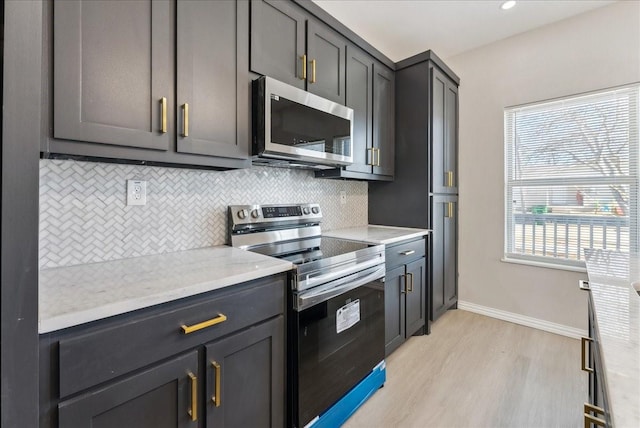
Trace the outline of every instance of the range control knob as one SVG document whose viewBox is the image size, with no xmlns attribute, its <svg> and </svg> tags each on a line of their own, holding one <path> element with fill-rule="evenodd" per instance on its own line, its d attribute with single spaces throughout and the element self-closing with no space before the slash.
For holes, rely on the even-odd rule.
<svg viewBox="0 0 640 428">
<path fill-rule="evenodd" d="M 257 209 L 253 209 L 251 212 L 251 217 L 255 219 L 259 218 L 260 216 L 260 214 L 258 210 Z"/>
<path fill-rule="evenodd" d="M 319 207 L 315 206 L 313 208 L 312 206 L 312 211 L 314 214 L 318 214 L 320 211 Z"/>
<path fill-rule="evenodd" d="M 245 219 L 247 217 L 248 213 L 249 212 L 245 209 L 242 209 L 237 212 L 237 216 L 241 219 Z"/>
<path fill-rule="evenodd" d="M 310 213 L 310 209 L 308 207 L 304 207 L 303 209 L 303 213 L 306 215 L 308 215 Z"/>
</svg>

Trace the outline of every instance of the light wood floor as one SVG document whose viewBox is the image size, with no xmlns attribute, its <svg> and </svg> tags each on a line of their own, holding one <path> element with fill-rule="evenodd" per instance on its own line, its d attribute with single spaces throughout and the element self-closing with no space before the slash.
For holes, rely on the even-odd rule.
<svg viewBox="0 0 640 428">
<path fill-rule="evenodd" d="M 587 399 L 587 376 L 580 368 L 580 341 L 460 310 L 446 312 L 433 326 L 431 335 L 412 337 L 387 359 L 387 382 L 345 423 L 344 428 L 403 427 L 577 427 L 583 425 L 582 406 Z"/>
</svg>

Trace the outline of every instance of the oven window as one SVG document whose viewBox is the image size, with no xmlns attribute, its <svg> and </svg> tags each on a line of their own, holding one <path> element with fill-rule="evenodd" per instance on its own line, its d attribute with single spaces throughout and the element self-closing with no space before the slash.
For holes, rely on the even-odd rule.
<svg viewBox="0 0 640 428">
<path fill-rule="evenodd" d="M 320 152 L 347 156 L 351 156 L 350 131 L 350 121 L 289 100 L 280 96 L 271 95 L 271 141 L 275 143 Z"/>
<path fill-rule="evenodd" d="M 368 374 L 384 357 L 384 284 L 380 281 L 375 281 L 297 313 L 298 321 L 298 392 L 299 426 L 303 426 L 330 407 Z M 346 329 L 338 333 L 345 324 L 339 324 L 336 318 L 338 310 L 355 301 L 360 310 L 359 320 Z"/>
</svg>

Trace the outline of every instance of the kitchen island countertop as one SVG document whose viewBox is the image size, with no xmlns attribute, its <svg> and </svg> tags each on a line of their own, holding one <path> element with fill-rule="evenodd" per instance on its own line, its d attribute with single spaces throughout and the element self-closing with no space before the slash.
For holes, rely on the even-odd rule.
<svg viewBox="0 0 640 428">
<path fill-rule="evenodd" d="M 604 250 L 589 250 L 587 254 L 587 268 L 589 279 L 589 286 L 594 308 L 597 339 L 600 347 L 610 415 L 613 427 L 640 427 L 640 298 L 631 284 L 640 281 L 640 254 L 630 254 Z"/>
<path fill-rule="evenodd" d="M 425 229 L 376 225 L 368 225 L 357 227 L 331 230 L 323 232 L 323 236 L 331 237 L 373 244 L 390 244 L 424 236 L 429 234 L 431 230 Z"/>
<path fill-rule="evenodd" d="M 39 333 L 46 333 L 186 297 L 291 270 L 293 266 L 290 262 L 226 246 L 219 246 L 97 263 L 41 270 L 39 274 Z"/>
</svg>

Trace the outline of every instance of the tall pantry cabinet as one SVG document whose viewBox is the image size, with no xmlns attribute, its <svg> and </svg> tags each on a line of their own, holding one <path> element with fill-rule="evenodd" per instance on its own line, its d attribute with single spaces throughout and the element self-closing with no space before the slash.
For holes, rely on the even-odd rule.
<svg viewBox="0 0 640 428">
<path fill-rule="evenodd" d="M 446 310 L 457 306 L 457 243 L 458 187 L 457 155 L 458 139 L 458 91 L 459 79 L 451 69 L 430 50 L 397 63 L 396 72 L 396 139 L 395 181 L 391 182 L 373 182 L 369 184 L 369 224 L 425 228 L 433 230 L 426 241 L 428 266 L 429 319 L 436 321 Z"/>
</svg>

